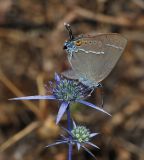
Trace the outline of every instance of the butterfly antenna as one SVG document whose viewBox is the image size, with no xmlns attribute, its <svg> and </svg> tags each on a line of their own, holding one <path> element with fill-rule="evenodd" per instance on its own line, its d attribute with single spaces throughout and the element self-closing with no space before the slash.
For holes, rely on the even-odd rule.
<svg viewBox="0 0 144 160">
<path fill-rule="evenodd" d="M 73 40 L 74 38 L 71 28 L 70 24 L 66 23 L 64 23 L 64 25 L 66 28 L 69 34 L 70 40 Z"/>
</svg>

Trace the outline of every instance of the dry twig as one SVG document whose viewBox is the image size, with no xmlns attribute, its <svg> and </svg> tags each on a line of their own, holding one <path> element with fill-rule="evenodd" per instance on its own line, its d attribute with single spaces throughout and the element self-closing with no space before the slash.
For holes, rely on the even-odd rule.
<svg viewBox="0 0 144 160">
<path fill-rule="evenodd" d="M 25 95 L 11 82 L 1 70 L 0 71 L 0 81 L 13 93 L 18 97 L 21 97 Z M 23 103 L 34 113 L 35 113 L 36 116 L 39 117 L 39 110 L 38 110 L 36 105 L 33 103 L 29 101 L 22 100 Z"/>
<path fill-rule="evenodd" d="M 38 94 L 41 95 L 45 95 L 44 80 L 44 78 L 42 74 L 38 75 L 36 80 L 38 89 Z M 46 105 L 46 100 L 39 100 L 39 110 L 42 118 L 45 118 L 45 115 L 46 111 L 45 113 Z"/>
<path fill-rule="evenodd" d="M 97 21 L 104 23 L 106 23 L 116 25 L 127 27 L 134 27 L 143 28 L 144 26 L 144 20 L 143 16 L 142 18 L 135 19 L 137 20 L 132 20 L 127 18 L 123 16 L 124 17 L 118 17 L 110 16 L 102 14 L 97 13 L 97 14 L 94 13 L 90 11 L 79 7 L 75 7 L 74 11 L 73 12 L 79 16 L 89 19 Z"/>
<path fill-rule="evenodd" d="M 40 126 L 40 122 L 33 122 L 25 128 L 19 132 L 15 134 L 15 135 L 10 138 L 0 146 L 0 152 L 2 152 L 6 150 L 6 149 L 10 147 L 23 138 L 29 134 Z"/>
</svg>

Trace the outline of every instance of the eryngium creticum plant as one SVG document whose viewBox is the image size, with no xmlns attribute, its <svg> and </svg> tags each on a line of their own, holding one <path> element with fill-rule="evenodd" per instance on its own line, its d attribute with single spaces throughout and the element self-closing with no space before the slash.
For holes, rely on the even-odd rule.
<svg viewBox="0 0 144 160">
<path fill-rule="evenodd" d="M 61 105 L 60 105 L 58 113 L 56 119 L 56 124 L 58 124 L 66 111 L 67 114 L 67 129 L 69 132 L 70 133 L 71 131 L 71 122 L 70 105 L 73 103 L 80 103 L 104 113 L 110 116 L 110 114 L 104 110 L 89 102 L 83 100 L 86 99 L 91 93 L 91 89 L 88 87 L 83 85 L 77 81 L 64 78 L 63 76 L 59 75 L 56 72 L 55 77 L 55 82 L 49 82 L 50 84 L 49 92 L 50 90 L 51 94 L 52 95 L 40 95 L 21 97 L 9 99 L 12 100 L 39 100 L 43 99 L 50 100 L 55 100 L 60 101 Z M 72 154 L 72 145 L 73 144 L 69 143 L 69 149 L 68 160 L 71 160 Z M 71 141 L 72 136 L 70 135 L 69 136 L 69 141 Z"/>
</svg>

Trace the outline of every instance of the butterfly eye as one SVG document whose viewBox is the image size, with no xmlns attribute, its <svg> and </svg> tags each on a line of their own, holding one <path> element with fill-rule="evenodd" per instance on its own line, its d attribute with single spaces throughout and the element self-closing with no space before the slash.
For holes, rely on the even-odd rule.
<svg viewBox="0 0 144 160">
<path fill-rule="evenodd" d="M 74 43 L 78 46 L 80 46 L 82 43 L 82 41 L 80 40 L 78 40 Z"/>
<path fill-rule="evenodd" d="M 63 49 L 67 49 L 67 46 L 65 45 L 64 44 Z"/>
</svg>

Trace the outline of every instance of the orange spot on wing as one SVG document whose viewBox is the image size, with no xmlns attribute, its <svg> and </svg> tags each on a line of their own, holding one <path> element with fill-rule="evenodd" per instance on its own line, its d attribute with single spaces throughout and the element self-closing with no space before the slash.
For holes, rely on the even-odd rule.
<svg viewBox="0 0 144 160">
<path fill-rule="evenodd" d="M 82 43 L 82 41 L 80 40 L 78 40 L 74 43 L 78 46 L 80 46 Z"/>
</svg>

